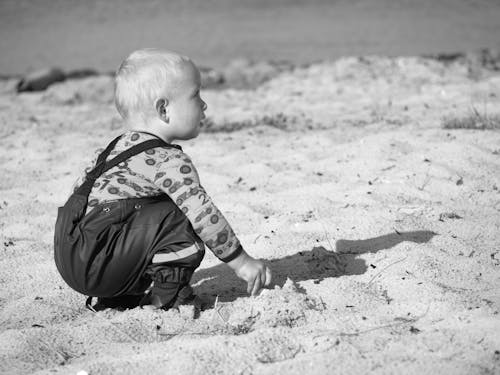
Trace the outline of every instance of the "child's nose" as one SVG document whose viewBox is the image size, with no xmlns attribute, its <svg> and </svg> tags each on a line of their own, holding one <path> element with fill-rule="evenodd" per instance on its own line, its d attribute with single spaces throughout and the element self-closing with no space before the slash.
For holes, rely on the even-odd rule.
<svg viewBox="0 0 500 375">
<path fill-rule="evenodd" d="M 206 101 L 205 103 L 202 99 L 202 110 L 205 111 L 207 110 L 207 106 Z"/>
</svg>

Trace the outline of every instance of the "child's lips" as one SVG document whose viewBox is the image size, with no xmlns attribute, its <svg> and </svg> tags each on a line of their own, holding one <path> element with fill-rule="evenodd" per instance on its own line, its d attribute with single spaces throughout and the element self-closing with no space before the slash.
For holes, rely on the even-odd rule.
<svg viewBox="0 0 500 375">
<path fill-rule="evenodd" d="M 206 121 L 206 117 L 204 113 L 203 112 L 200 122 L 200 127 L 206 126 L 205 125 Z"/>
</svg>

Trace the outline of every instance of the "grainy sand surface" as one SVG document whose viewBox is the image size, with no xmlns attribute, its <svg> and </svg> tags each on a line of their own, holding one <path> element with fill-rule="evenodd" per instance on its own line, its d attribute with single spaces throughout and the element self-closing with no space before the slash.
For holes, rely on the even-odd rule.
<svg viewBox="0 0 500 375">
<path fill-rule="evenodd" d="M 52 241 L 56 207 L 63 203 L 78 172 L 92 152 L 123 130 L 111 102 L 111 79 L 105 76 L 62 82 L 41 93 L 13 94 L 13 81 L 2 81 L 0 92 L 0 239 L 0 373 L 74 374 L 83 369 L 90 374 L 237 374 L 432 374 L 489 374 L 500 373 L 500 131 L 442 129 L 442 117 L 468 115 L 472 108 L 489 117 L 500 109 L 500 74 L 480 70 L 472 74 L 465 65 L 414 58 L 343 58 L 289 71 L 253 90 L 204 91 L 213 126 L 195 140 L 182 144 L 197 166 L 204 186 L 234 227 L 248 252 L 269 262 L 275 274 L 275 286 L 254 298 L 244 295 L 244 285 L 210 253 L 193 279 L 195 291 L 211 304 L 196 320 L 192 309 L 162 312 L 137 309 L 121 312 L 110 310 L 94 314 L 84 308 L 84 297 L 69 289 L 58 275 L 53 260 Z"/>
</svg>

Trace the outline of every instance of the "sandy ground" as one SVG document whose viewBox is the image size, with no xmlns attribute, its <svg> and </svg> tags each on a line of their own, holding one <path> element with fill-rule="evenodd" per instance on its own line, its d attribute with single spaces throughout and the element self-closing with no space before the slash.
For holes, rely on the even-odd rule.
<svg viewBox="0 0 500 375">
<path fill-rule="evenodd" d="M 347 58 L 286 72 L 253 91 L 204 91 L 213 125 L 203 135 L 182 145 L 196 163 L 205 187 L 232 224 L 248 252 L 269 262 L 275 274 L 275 285 L 255 298 L 248 297 L 231 271 L 209 253 L 194 278 L 195 291 L 211 305 L 197 317 L 189 307 L 178 311 L 158 312 L 137 309 L 121 312 L 110 310 L 94 314 L 84 308 L 84 297 L 69 289 L 60 278 L 53 263 L 52 238 L 57 206 L 63 203 L 79 170 L 91 153 L 121 131 L 121 123 L 111 104 L 111 78 L 97 77 L 54 85 L 45 92 L 17 95 L 11 92 L 14 81 L 2 81 L 0 92 L 1 150 L 0 247 L 0 373 L 75 374 L 82 369 L 90 374 L 174 373 L 179 374 L 422 374 L 500 374 L 500 234 L 500 131 L 442 129 L 442 117 L 467 115 L 472 107 L 485 116 L 500 109 L 500 75 L 484 71 L 469 72 L 466 66 L 414 58 Z"/>
</svg>

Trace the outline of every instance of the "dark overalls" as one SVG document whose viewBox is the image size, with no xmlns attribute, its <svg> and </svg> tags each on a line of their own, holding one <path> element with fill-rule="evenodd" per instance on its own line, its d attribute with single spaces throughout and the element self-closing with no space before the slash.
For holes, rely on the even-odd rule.
<svg viewBox="0 0 500 375">
<path fill-rule="evenodd" d="M 68 285 L 77 291 L 88 296 L 87 306 L 90 306 L 92 297 L 98 297 L 98 304 L 93 308 L 119 307 L 128 308 L 151 303 L 163 308 L 170 308 L 179 298 L 187 300 L 193 296 L 189 284 L 195 269 L 199 266 L 204 255 L 204 245 L 193 229 L 188 219 L 166 194 L 153 197 L 143 198 L 121 199 L 104 203 L 96 206 L 86 215 L 88 196 L 95 181 L 102 173 L 141 152 L 154 147 L 178 147 L 158 139 L 146 141 L 132 147 L 106 162 L 107 157 L 120 137 L 116 137 L 98 157 L 95 168 L 87 174 L 85 182 L 72 194 L 64 206 L 59 208 L 55 230 L 54 253 L 56 265 L 61 275 Z M 152 287 L 147 295 L 143 293 L 150 287 L 152 282 Z"/>
</svg>

